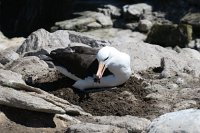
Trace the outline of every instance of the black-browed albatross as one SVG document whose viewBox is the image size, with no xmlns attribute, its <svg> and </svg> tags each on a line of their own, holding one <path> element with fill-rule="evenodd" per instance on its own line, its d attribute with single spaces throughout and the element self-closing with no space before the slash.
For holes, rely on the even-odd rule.
<svg viewBox="0 0 200 133">
<path fill-rule="evenodd" d="M 66 76 L 70 78 L 76 82 L 72 86 L 76 88 L 82 90 L 93 88 L 101 88 L 114 87 L 122 84 L 126 82 L 129 78 L 131 76 L 130 57 L 128 54 L 119 51 L 115 48 L 114 47 L 106 46 L 100 49 L 101 50 L 87 47 L 79 46 L 76 46 L 72 47 L 68 47 L 64 49 L 58 49 L 54 50 L 50 53 L 50 57 L 51 57 L 58 70 Z"/>
</svg>

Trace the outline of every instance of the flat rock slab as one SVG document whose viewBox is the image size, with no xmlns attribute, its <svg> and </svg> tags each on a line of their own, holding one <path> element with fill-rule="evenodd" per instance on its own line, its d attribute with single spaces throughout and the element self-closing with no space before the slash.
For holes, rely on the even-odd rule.
<svg viewBox="0 0 200 133">
<path fill-rule="evenodd" d="M 140 133 L 150 124 L 150 120 L 148 120 L 144 118 L 140 118 L 128 115 L 120 117 L 118 116 L 98 116 L 94 117 L 95 121 L 100 124 L 116 126 L 118 127 L 127 129 L 129 132 Z"/>
<path fill-rule="evenodd" d="M 58 79 L 59 77 L 60 76 L 58 71 L 54 68 L 49 68 L 48 64 L 44 61 L 39 59 L 38 57 L 34 56 L 26 56 L 28 57 L 19 58 L 19 59 L 14 61 L 6 66 L 7 71 L 8 70 L 11 70 L 22 75 L 24 80 L 28 83 L 32 84 L 37 83 L 52 82 Z"/>
<path fill-rule="evenodd" d="M 152 121 L 152 122 L 149 126 L 146 131 L 146 133 L 179 133 L 177 132 L 186 133 L 200 133 L 200 110 L 196 109 L 189 109 L 185 110 L 175 112 L 169 113 L 168 113 L 159 117 Z"/>
<path fill-rule="evenodd" d="M 15 90 L 11 88 L 0 86 L 0 104 L 3 105 L 14 107 L 30 110 L 43 112 L 52 113 L 65 113 L 65 109 L 64 111 L 62 108 L 55 105 L 41 98 L 37 97 L 35 97 L 25 92 Z"/>
<path fill-rule="evenodd" d="M 67 133 L 127 133 L 129 132 L 125 129 L 121 129 L 117 127 L 109 125 L 101 125 L 89 123 L 80 123 L 82 124 L 77 124 L 70 126 L 66 132 Z"/>
</svg>

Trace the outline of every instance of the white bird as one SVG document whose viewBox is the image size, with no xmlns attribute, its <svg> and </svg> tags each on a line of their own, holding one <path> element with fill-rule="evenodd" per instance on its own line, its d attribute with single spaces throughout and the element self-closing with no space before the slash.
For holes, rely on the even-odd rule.
<svg viewBox="0 0 200 133">
<path fill-rule="evenodd" d="M 73 47 L 69 47 L 65 49 L 58 49 L 51 52 L 50 56 L 52 59 L 58 70 L 66 76 L 74 80 L 75 82 L 72 86 L 78 89 L 83 90 L 91 88 L 102 88 L 113 87 L 118 86 L 126 82 L 130 77 L 132 73 L 131 71 L 130 62 L 130 56 L 127 54 L 119 51 L 115 48 L 114 47 L 106 46 L 102 48 L 99 50 L 92 48 L 85 47 L 79 46 L 75 46 Z"/>
</svg>

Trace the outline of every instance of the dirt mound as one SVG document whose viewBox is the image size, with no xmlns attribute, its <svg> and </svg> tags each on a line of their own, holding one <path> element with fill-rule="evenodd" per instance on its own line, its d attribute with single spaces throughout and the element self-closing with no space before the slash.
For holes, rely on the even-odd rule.
<svg viewBox="0 0 200 133">
<path fill-rule="evenodd" d="M 67 100 L 71 103 L 82 107 L 85 111 L 94 115 L 102 116 L 105 115 L 113 115 L 120 116 L 129 115 L 145 117 L 147 118 L 156 112 L 158 112 L 153 106 L 152 108 L 150 101 L 146 101 L 145 97 L 146 93 L 144 89 L 144 84 L 142 84 L 142 81 L 137 79 L 133 77 L 132 77 L 122 86 L 118 87 L 115 89 L 108 89 L 104 91 L 90 93 L 88 98 L 80 99 L 79 95 L 75 93 L 74 93 L 73 89 L 69 87 L 59 89 L 49 92 L 59 97 Z"/>
</svg>

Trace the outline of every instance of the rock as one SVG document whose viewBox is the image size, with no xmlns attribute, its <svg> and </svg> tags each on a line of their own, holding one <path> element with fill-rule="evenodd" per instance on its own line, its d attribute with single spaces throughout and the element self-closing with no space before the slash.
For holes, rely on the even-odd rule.
<svg viewBox="0 0 200 133">
<path fill-rule="evenodd" d="M 153 25 L 151 21 L 147 20 L 140 20 L 139 22 L 138 29 L 142 32 L 147 32 L 151 29 L 152 25 Z"/>
<path fill-rule="evenodd" d="M 0 63 L 4 65 L 19 58 L 19 54 L 18 54 L 12 50 L 6 50 L 8 49 L 1 51 L 0 52 Z"/>
<path fill-rule="evenodd" d="M 123 12 L 124 18 L 128 21 L 138 21 L 146 15 L 149 14 L 153 13 L 152 12 L 152 7 L 149 5 L 145 3 L 139 3 L 137 4 L 129 5 L 125 5 L 123 8 Z"/>
<path fill-rule="evenodd" d="M 199 133 L 200 131 L 200 122 L 199 124 L 200 118 L 200 110 L 196 109 L 188 109 L 186 110 L 185 110 L 169 113 L 163 115 L 153 120 L 151 124 L 148 127 L 146 131 L 146 133 L 167 133 L 178 132 L 191 133 L 191 132 L 195 133 Z"/>
<path fill-rule="evenodd" d="M 192 40 L 188 45 L 189 48 L 195 49 L 199 51 L 200 51 L 200 39 L 194 39 L 196 40 Z"/>
<path fill-rule="evenodd" d="M 82 124 L 77 124 L 69 126 L 69 127 L 66 132 L 67 133 L 127 133 L 129 132 L 125 129 L 121 129 L 117 127 L 109 125 L 101 125 L 89 123 L 80 123 Z"/>
<path fill-rule="evenodd" d="M 194 105 L 197 105 L 197 102 L 193 100 L 184 100 L 186 101 L 182 101 L 180 102 L 175 104 L 174 107 L 174 111 L 183 110 L 184 109 L 188 109 L 196 106 Z"/>
<path fill-rule="evenodd" d="M 21 37 L 17 37 L 9 39 L 3 35 L 3 34 L 0 30 L 0 51 L 3 50 L 4 50 L 11 47 L 18 47 L 22 44 L 25 39 L 26 38 Z"/>
<path fill-rule="evenodd" d="M 91 47 L 96 48 L 108 45 L 110 45 L 110 42 L 103 39 L 102 41 L 102 39 L 98 39 L 98 38 L 91 35 L 84 35 L 81 33 L 72 31 L 68 31 L 69 35 L 69 38 L 72 43 L 70 44 L 75 43 L 81 43 L 87 45 Z"/>
<path fill-rule="evenodd" d="M 200 25 L 199 21 L 200 17 L 200 13 L 199 12 L 195 12 L 193 13 L 189 13 L 184 16 L 181 20 L 182 23 L 191 25 L 193 30 L 193 34 L 197 37 L 200 37 Z"/>
<path fill-rule="evenodd" d="M 54 118 L 53 119 L 54 123 L 55 123 L 57 128 L 65 128 L 69 126 L 74 124 L 78 124 L 82 122 L 77 119 L 68 115 L 64 114 L 55 114 Z"/>
<path fill-rule="evenodd" d="M 120 128 L 124 128 L 128 130 L 128 132 L 140 133 L 141 132 L 150 124 L 150 120 L 148 120 L 144 118 L 140 118 L 128 115 L 124 116 L 120 116 L 122 117 L 116 116 L 98 116 L 94 117 L 95 121 L 100 124 L 110 125 L 119 127 Z"/>
<path fill-rule="evenodd" d="M 20 58 L 16 60 L 11 63 L 6 65 L 5 69 L 22 74 L 23 78 L 27 83 L 34 84 L 39 83 L 52 82 L 58 79 L 59 77 L 59 72 L 54 68 L 49 68 L 47 63 L 42 60 L 41 61 L 38 57 L 32 56 L 28 56 L 26 57 Z"/>
<path fill-rule="evenodd" d="M 49 32 L 43 29 L 40 29 L 36 31 L 29 35 L 22 45 L 17 49 L 17 53 L 21 55 L 27 52 L 31 52 L 35 51 L 35 52 L 40 50 L 43 49 L 44 53 L 44 54 L 49 53 L 53 50 L 59 48 L 63 48 L 67 47 L 70 42 L 69 37 L 69 35 L 67 31 L 57 31 L 53 33 L 49 33 Z"/>
<path fill-rule="evenodd" d="M 192 39 L 192 27 L 189 25 L 167 25 L 155 24 L 151 29 L 147 37 L 146 42 L 153 44 L 157 44 L 165 47 L 170 46 L 174 47 L 176 46 L 185 47 Z"/>
<path fill-rule="evenodd" d="M 24 80 L 22 79 L 22 75 L 11 71 L 10 70 L 6 70 L 0 69 L 0 83 L 6 81 L 14 82 L 18 83 L 25 84 Z"/>
<path fill-rule="evenodd" d="M 103 8 L 98 8 L 98 12 L 100 12 L 107 16 L 109 16 L 113 18 L 116 18 L 121 16 L 121 12 L 120 14 L 121 10 L 121 9 L 116 6 L 112 5 L 104 5 Z"/>
<path fill-rule="evenodd" d="M 103 40 L 109 40 L 109 42 L 112 42 L 112 45 L 115 44 L 120 45 L 124 45 L 130 43 L 134 44 L 140 42 L 144 41 L 146 39 L 146 35 L 143 34 L 139 32 L 133 32 L 130 30 L 123 30 L 115 28 L 111 28 L 107 29 L 101 29 L 85 32 L 83 33 L 85 34 L 94 36 Z M 107 44 L 110 45 L 111 45 L 111 44 Z"/>
<path fill-rule="evenodd" d="M 3 66 L 0 62 L 0 69 L 4 69 L 4 64 Z"/>
<path fill-rule="evenodd" d="M 30 110 L 43 112 L 52 113 L 65 113 L 65 109 L 64 111 L 62 108 L 55 105 L 41 98 L 36 97 L 32 96 L 29 94 L 25 92 L 19 91 L 17 91 L 11 88 L 0 86 L 0 104 L 3 105 L 14 107 Z"/>
<path fill-rule="evenodd" d="M 161 62 L 161 66 L 163 69 L 162 73 L 161 74 L 162 77 L 171 77 L 176 75 L 180 75 L 180 73 L 185 73 L 193 76 L 194 77 L 198 77 L 200 74 L 200 72 L 198 68 L 200 67 L 200 64 L 198 63 L 200 59 L 200 53 L 196 51 L 191 49 L 186 49 L 186 48 L 182 50 L 181 51 L 178 55 L 180 55 L 176 57 L 178 58 L 172 58 L 164 57 Z M 180 57 L 182 58 L 179 58 Z"/>
<path fill-rule="evenodd" d="M 112 21 L 110 17 L 105 15 L 101 13 L 89 11 L 84 11 L 86 12 L 76 13 L 76 15 L 81 15 L 81 17 L 76 18 L 59 22 L 56 22 L 54 27 L 52 27 L 56 29 L 69 30 L 82 31 L 86 31 L 92 28 L 91 24 L 92 25 L 94 26 L 94 22 L 95 24 L 95 28 L 110 27 L 113 25 Z M 97 25 L 98 22 L 98 27 Z"/>
</svg>

